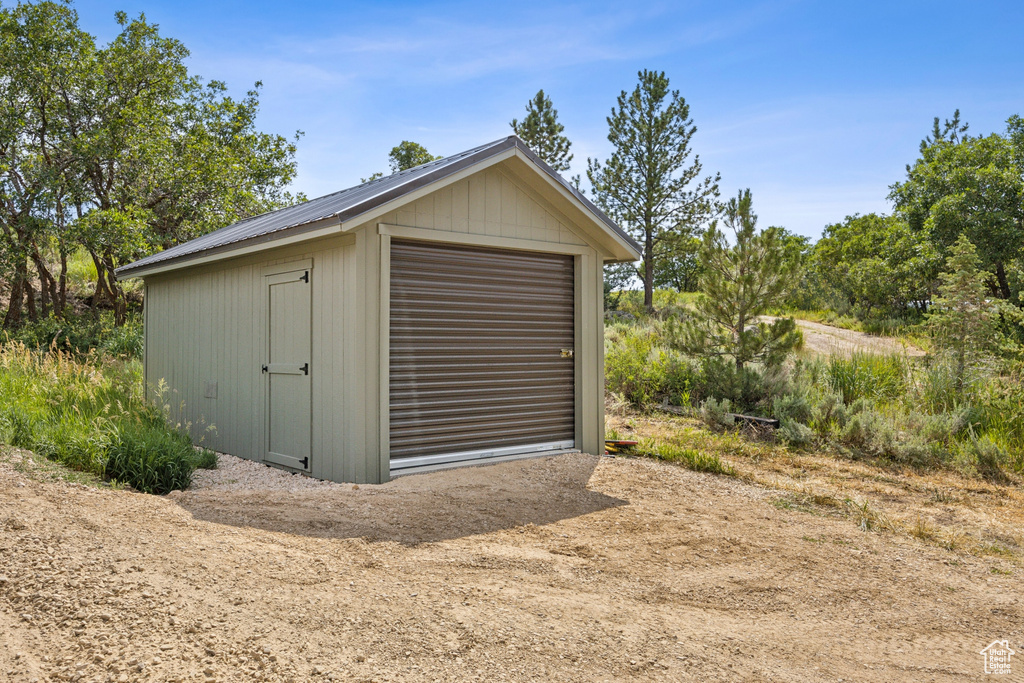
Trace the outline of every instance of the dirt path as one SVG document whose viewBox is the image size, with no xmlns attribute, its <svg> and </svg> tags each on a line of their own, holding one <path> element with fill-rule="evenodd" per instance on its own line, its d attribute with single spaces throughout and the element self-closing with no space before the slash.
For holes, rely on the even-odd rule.
<svg viewBox="0 0 1024 683">
<path fill-rule="evenodd" d="M 963 681 L 982 679 L 981 648 L 997 638 L 1024 645 L 1024 612 L 1019 577 L 990 573 L 987 563 L 890 535 L 864 532 L 848 521 L 780 508 L 768 489 L 648 461 L 571 455 L 402 478 L 386 485 L 251 493 L 210 488 L 164 498 L 33 479 L 0 463 L 0 679 L 12 681 L 556 680 Z"/>
<path fill-rule="evenodd" d="M 804 336 L 804 350 L 823 355 L 839 355 L 848 356 L 857 351 L 886 354 L 897 353 L 913 357 L 926 355 L 923 350 L 890 337 L 872 335 L 862 332 L 840 328 L 815 322 L 797 319 L 796 321 Z M 776 320 L 771 316 L 763 316 L 766 321 Z"/>
</svg>

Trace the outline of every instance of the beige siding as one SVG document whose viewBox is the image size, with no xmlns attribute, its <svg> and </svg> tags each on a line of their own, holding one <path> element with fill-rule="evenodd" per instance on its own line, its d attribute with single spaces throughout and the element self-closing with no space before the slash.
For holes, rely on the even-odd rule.
<svg viewBox="0 0 1024 683">
<path fill-rule="evenodd" d="M 388 248 L 391 231 L 407 239 L 457 241 L 459 234 L 473 235 L 473 244 L 498 248 L 518 248 L 575 253 L 577 288 L 577 368 L 577 448 L 590 453 L 603 453 L 604 426 L 603 371 L 603 260 L 605 254 L 583 237 L 583 233 L 534 191 L 518 182 L 499 167 L 490 168 L 443 188 L 382 216 L 359 228 L 359 239 L 380 253 Z M 367 308 L 384 313 L 376 318 L 378 327 L 371 327 L 367 318 L 368 350 L 384 350 L 378 358 L 366 357 L 380 373 L 379 409 L 365 417 L 376 422 L 381 458 L 382 481 L 388 477 L 387 339 L 388 277 L 385 271 L 376 277 L 361 280 L 367 288 L 365 300 Z"/>
<path fill-rule="evenodd" d="M 262 461 L 265 445 L 265 384 L 260 368 L 264 361 L 266 325 L 262 269 L 270 265 L 306 259 L 312 260 L 312 475 L 324 479 L 362 483 L 386 481 L 389 476 L 388 443 L 388 300 L 387 226 L 405 226 L 418 234 L 404 234 L 405 239 L 467 240 L 479 245 L 574 254 L 576 266 L 577 298 L 577 447 L 598 454 L 603 446 L 603 362 L 602 261 L 607 254 L 551 204 L 501 166 L 490 167 L 371 220 L 344 235 L 280 247 L 269 251 L 146 278 L 146 379 L 151 388 L 163 379 L 168 389 L 162 400 L 189 426 L 196 441 L 237 456 Z M 205 398 L 204 391 L 208 382 L 217 382 L 217 399 Z"/>
<path fill-rule="evenodd" d="M 147 279 L 146 293 L 146 375 L 152 397 L 161 379 L 168 386 L 162 400 L 182 423 L 189 426 L 194 440 L 223 452 L 260 461 L 264 451 L 264 378 L 260 371 L 265 351 L 265 313 L 263 267 L 311 258 L 312 262 L 313 329 L 312 368 L 312 475 L 321 478 L 365 482 L 379 479 L 378 455 L 375 449 L 367 459 L 366 425 L 354 419 L 352 407 L 364 398 L 349 379 L 366 375 L 363 361 L 355 356 L 359 349 L 356 332 L 363 324 L 358 315 L 366 309 L 357 282 L 356 246 L 351 236 L 273 251 L 273 258 L 251 257 Z M 217 399 L 205 398 L 206 383 L 217 382 Z"/>
<path fill-rule="evenodd" d="M 498 167 L 491 167 L 479 173 L 445 187 L 379 218 L 377 222 L 396 225 L 560 244 L 583 245 L 588 244 L 565 218 L 532 191 L 516 182 Z"/>
</svg>

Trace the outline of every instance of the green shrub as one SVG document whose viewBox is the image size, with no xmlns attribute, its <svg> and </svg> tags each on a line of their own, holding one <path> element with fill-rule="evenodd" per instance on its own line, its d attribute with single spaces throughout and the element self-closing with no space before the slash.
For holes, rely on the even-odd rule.
<svg viewBox="0 0 1024 683">
<path fill-rule="evenodd" d="M 820 392 L 811 407 L 811 414 L 808 425 L 819 437 L 825 439 L 838 438 L 849 421 L 849 412 L 840 395 L 830 391 Z"/>
<path fill-rule="evenodd" d="M 812 409 L 810 404 L 805 396 L 798 394 L 788 394 L 774 399 L 772 406 L 772 417 L 776 418 L 782 421 L 788 421 L 807 425 L 811 419 L 812 413 Z"/>
<path fill-rule="evenodd" d="M 713 398 L 708 398 L 702 403 L 700 409 L 700 416 L 703 421 L 710 426 L 717 429 L 727 429 L 735 426 L 735 418 L 732 412 L 732 406 L 729 399 L 723 399 L 719 401 Z"/>
<path fill-rule="evenodd" d="M 200 448 L 195 450 L 193 457 L 193 461 L 196 469 L 209 469 L 207 470 L 217 469 L 218 465 L 218 458 L 217 453 L 209 449 L 204 448 Z"/>
<path fill-rule="evenodd" d="M 811 444 L 814 440 L 814 431 L 806 425 L 798 421 L 787 419 L 782 421 L 780 428 L 776 432 L 776 438 L 789 445 L 796 447 L 802 447 Z"/>
<path fill-rule="evenodd" d="M 909 313 L 903 317 L 871 317 L 860 320 L 860 329 L 868 334 L 883 336 L 897 337 L 913 330 L 922 323 L 923 315 L 915 313 Z"/>
<path fill-rule="evenodd" d="M 658 288 L 653 291 L 653 307 L 662 317 L 669 314 L 692 310 L 694 301 L 698 295 L 694 292 L 680 292 L 672 289 Z M 632 315 L 641 319 L 649 317 L 643 305 L 644 294 L 643 290 L 627 290 L 620 293 L 617 306 L 618 310 Z"/>
<path fill-rule="evenodd" d="M 76 469 L 118 480 L 143 491 L 161 493 L 188 485 L 193 468 L 216 465 L 215 453 L 194 450 L 188 436 L 171 427 L 161 412 L 146 402 L 143 395 L 141 366 L 136 360 L 116 359 L 95 353 L 82 356 L 59 350 L 34 351 L 19 343 L 0 345 L 0 440 L 15 446 L 27 449 Z"/>
<path fill-rule="evenodd" d="M 765 415 L 769 413 L 774 398 L 788 393 L 792 390 L 787 369 L 783 367 L 770 369 L 765 369 L 752 365 L 747 366 L 741 370 L 736 368 L 735 363 L 722 358 L 706 358 L 695 364 L 691 364 L 691 368 L 696 368 L 688 379 L 691 401 L 695 404 L 700 404 L 708 399 L 729 400 L 735 412 Z M 679 383 L 675 380 L 670 378 L 670 383 Z"/>
<path fill-rule="evenodd" d="M 967 432 L 971 425 L 970 412 L 967 408 L 953 411 L 934 414 L 919 415 L 911 412 L 909 419 L 911 429 L 926 442 L 938 445 L 949 451 L 952 446 L 953 441 Z"/>
<path fill-rule="evenodd" d="M 881 457 L 892 457 L 895 453 L 896 435 L 892 425 L 883 415 L 872 408 L 865 401 L 861 400 L 850 407 L 852 415 L 843 429 L 840 436 L 841 442 L 866 454 Z"/>
<path fill-rule="evenodd" d="M 692 358 L 664 347 L 663 322 L 648 317 L 641 322 L 610 324 L 607 337 L 608 387 L 626 396 L 633 404 L 645 407 L 666 395 L 674 405 L 699 407 L 694 413 L 716 431 L 735 427 L 729 412 L 777 417 L 782 422 L 776 438 L 794 448 L 817 444 L 837 446 L 839 450 L 922 467 L 948 467 L 972 476 L 996 477 L 999 472 L 1015 471 L 1024 474 L 1024 366 L 1007 369 L 1010 358 L 978 372 L 958 395 L 953 371 L 942 357 L 913 363 L 902 354 L 878 355 L 858 352 L 847 358 L 797 358 L 790 366 L 770 371 L 753 364 L 741 371 L 727 358 Z M 898 321 L 906 332 L 908 321 Z"/>
<path fill-rule="evenodd" d="M 144 338 L 143 322 L 140 316 L 133 316 L 128 319 L 122 327 L 115 327 L 105 334 L 98 348 L 114 356 L 122 356 L 130 358 L 141 358 L 143 354 Z"/>
<path fill-rule="evenodd" d="M 665 387 L 669 401 L 673 405 L 691 409 L 694 403 L 694 387 L 701 385 L 701 376 L 699 366 L 690 359 L 680 355 L 670 356 L 666 366 L 665 375 Z"/>
<path fill-rule="evenodd" d="M 988 378 L 985 373 L 976 368 L 971 368 L 960 387 L 954 365 L 948 358 L 938 358 L 915 375 L 915 387 L 917 400 L 926 412 L 937 413 L 959 410 L 962 406 L 974 404 L 979 400 Z"/>
<path fill-rule="evenodd" d="M 1006 450 L 988 435 L 984 435 L 964 441 L 955 461 L 959 468 L 969 473 L 992 479 L 999 480 L 1004 479 L 1003 466 L 1010 463 L 1010 458 Z"/>
<path fill-rule="evenodd" d="M 195 450 L 187 437 L 161 426 L 156 426 L 140 422 L 124 422 L 113 433 L 110 441 L 104 475 L 110 479 L 127 484 L 144 493 L 164 494 L 173 490 L 184 489 L 190 485 L 192 474 L 196 466 Z"/>
<path fill-rule="evenodd" d="M 983 392 L 979 392 L 978 403 L 972 417 L 976 420 L 979 430 L 987 434 L 994 440 L 1002 444 L 1009 455 L 1008 466 L 1018 472 L 1024 473 L 1024 379 L 1019 369 L 998 381 L 989 382 Z"/>
<path fill-rule="evenodd" d="M 654 328 L 634 326 L 613 326 L 606 337 L 606 381 L 608 389 L 623 396 L 628 402 L 639 408 L 649 408 L 658 398 L 666 393 L 666 366 L 669 358 L 659 344 L 659 337 Z"/>
<path fill-rule="evenodd" d="M 141 358 L 143 350 L 143 326 L 141 314 L 130 314 L 122 327 L 115 327 L 112 313 L 104 312 L 96 319 L 91 314 L 71 315 L 64 320 L 49 316 L 33 322 L 28 322 L 13 331 L 3 332 L 7 342 L 20 342 L 31 350 L 46 351 L 52 349 L 83 355 L 95 350 L 102 351 L 114 356 L 123 356 L 131 358 Z"/>
</svg>

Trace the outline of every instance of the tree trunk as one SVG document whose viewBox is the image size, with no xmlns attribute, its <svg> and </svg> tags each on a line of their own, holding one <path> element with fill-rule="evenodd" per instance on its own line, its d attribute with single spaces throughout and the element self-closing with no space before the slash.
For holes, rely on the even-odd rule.
<svg viewBox="0 0 1024 683">
<path fill-rule="evenodd" d="M 9 305 L 3 321 L 3 328 L 10 329 L 20 324 L 24 297 L 24 282 L 16 269 L 16 274 L 12 281 Z"/>
<path fill-rule="evenodd" d="M 65 311 L 67 302 L 67 254 L 62 250 L 60 253 L 60 262 L 61 268 L 58 280 L 57 299 L 55 305 L 56 312 L 58 317 L 63 319 L 65 315 Z"/>
<path fill-rule="evenodd" d="M 103 301 L 107 301 L 113 303 L 115 297 L 108 287 L 105 276 L 105 266 L 99 256 L 90 250 L 90 254 L 94 262 L 97 274 L 91 305 L 94 317 L 98 317 L 98 306 Z"/>
<path fill-rule="evenodd" d="M 743 346 L 743 338 L 746 322 L 746 314 L 741 311 L 737 325 L 737 333 L 736 346 L 737 350 L 742 350 Z M 744 368 L 745 362 L 741 354 L 737 354 L 735 361 L 736 368 L 738 372 L 742 372 Z"/>
<path fill-rule="evenodd" d="M 39 275 L 40 285 L 40 299 L 43 316 L 48 314 L 49 307 L 52 305 L 56 314 L 56 305 L 58 296 L 56 280 L 50 272 L 38 250 L 33 246 L 33 252 L 31 256 L 33 262 Z"/>
<path fill-rule="evenodd" d="M 645 310 L 649 313 L 654 313 L 653 298 L 653 284 L 654 266 L 653 243 L 653 234 L 651 229 L 646 230 L 645 247 L 643 256 L 644 260 L 644 275 L 643 279 L 644 287 L 644 304 Z"/>
<path fill-rule="evenodd" d="M 38 311 L 36 306 L 34 288 L 33 288 L 31 279 L 28 275 L 26 266 L 24 281 L 24 287 L 26 304 L 26 308 L 30 321 L 35 322 L 38 318 Z"/>
<path fill-rule="evenodd" d="M 114 311 L 115 321 L 115 326 L 120 327 L 126 322 L 127 302 L 126 294 L 117 281 L 115 273 L 115 268 L 113 258 L 106 256 L 102 258 L 103 264 L 103 274 L 106 279 L 107 290 L 110 292 Z"/>
<path fill-rule="evenodd" d="M 996 266 L 996 277 L 998 282 L 1000 297 L 1006 300 L 1009 300 L 1011 296 L 1010 288 L 1005 270 L 1004 264 L 1000 261 Z"/>
</svg>

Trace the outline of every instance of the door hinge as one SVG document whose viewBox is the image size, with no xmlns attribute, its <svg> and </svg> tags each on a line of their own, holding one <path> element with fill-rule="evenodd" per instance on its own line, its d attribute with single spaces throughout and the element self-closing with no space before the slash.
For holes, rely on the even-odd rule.
<svg viewBox="0 0 1024 683">
<path fill-rule="evenodd" d="M 309 373 L 309 364 L 308 362 L 301 366 L 300 369 L 304 375 L 308 375 Z"/>
<path fill-rule="evenodd" d="M 266 374 L 268 371 L 268 365 L 264 364 L 263 364 L 261 370 L 263 374 Z"/>
<path fill-rule="evenodd" d="M 299 280 L 304 282 L 307 283 L 309 282 L 309 272 L 308 270 L 304 272 L 303 276 L 300 277 Z"/>
<path fill-rule="evenodd" d="M 308 456 L 300 460 L 297 462 L 301 463 L 303 469 L 309 469 L 308 463 L 309 459 Z"/>
</svg>

